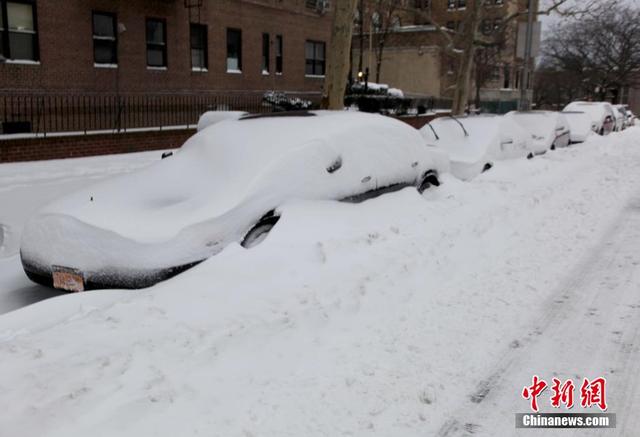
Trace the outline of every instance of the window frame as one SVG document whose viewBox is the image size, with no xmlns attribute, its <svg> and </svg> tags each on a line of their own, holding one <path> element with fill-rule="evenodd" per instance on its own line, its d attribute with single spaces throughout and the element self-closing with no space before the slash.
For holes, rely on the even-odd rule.
<svg viewBox="0 0 640 437">
<path fill-rule="evenodd" d="M 208 28 L 207 24 L 199 23 L 195 23 L 191 22 L 189 27 L 190 31 L 190 51 L 191 65 L 192 71 L 204 72 L 208 71 L 209 66 L 208 51 Z M 204 33 L 199 35 L 204 38 L 202 38 L 203 47 L 200 48 L 196 47 L 194 48 L 193 44 L 192 33 L 194 28 L 198 28 Z M 202 50 L 203 56 L 204 66 L 194 66 L 193 61 L 193 50 Z"/>
<path fill-rule="evenodd" d="M 317 40 L 311 40 L 307 39 L 305 42 L 305 77 L 325 77 L 326 73 L 326 42 Z M 308 43 L 313 45 L 313 58 L 311 59 L 307 58 L 307 47 Z M 323 47 L 323 57 L 320 61 L 317 56 L 317 48 L 321 46 Z M 311 60 L 312 71 L 308 72 L 307 68 Z M 322 73 L 317 71 L 317 67 L 321 66 Z"/>
<path fill-rule="evenodd" d="M 146 17 L 145 22 L 145 47 L 146 63 L 147 69 L 151 69 L 164 70 L 168 69 L 168 52 L 167 47 L 168 43 L 167 38 L 167 20 L 164 18 L 150 17 Z M 151 22 L 162 23 L 162 43 L 154 42 L 150 42 L 148 36 L 148 27 Z M 151 65 L 149 62 L 149 52 L 150 48 L 156 49 L 161 48 L 163 60 L 163 65 Z"/>
<path fill-rule="evenodd" d="M 94 66 L 98 67 L 103 66 L 118 66 L 118 37 L 117 14 L 114 12 L 108 12 L 101 10 L 92 10 L 91 13 L 92 35 L 93 51 Z M 113 25 L 113 32 L 114 36 L 112 38 L 100 36 L 96 34 L 95 22 L 94 17 L 96 15 L 108 16 L 112 19 Z M 111 41 L 113 45 L 113 62 L 99 62 L 96 57 L 96 41 Z"/>
<path fill-rule="evenodd" d="M 227 27 L 226 30 L 226 69 L 227 73 L 242 73 L 243 66 L 242 57 L 242 30 L 238 28 Z M 233 69 L 229 68 L 230 50 L 230 34 L 237 33 L 238 37 L 237 58 L 237 68 Z"/>
<path fill-rule="evenodd" d="M 36 0 L 0 0 L 0 14 L 2 18 L 2 24 L 3 28 L 0 28 L 0 33 L 2 37 L 0 44 L 0 55 L 4 57 L 8 63 L 40 63 L 39 38 L 37 4 Z M 8 14 L 8 3 L 23 4 L 31 7 L 33 30 L 30 31 L 16 30 L 11 31 Z M 14 58 L 11 53 L 11 34 L 24 34 L 31 35 L 31 47 L 33 54 L 33 58 Z"/>
</svg>

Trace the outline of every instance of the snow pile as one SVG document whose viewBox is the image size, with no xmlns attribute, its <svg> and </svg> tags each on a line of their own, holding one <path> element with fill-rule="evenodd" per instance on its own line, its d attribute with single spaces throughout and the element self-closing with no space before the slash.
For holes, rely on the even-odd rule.
<svg viewBox="0 0 640 437">
<path fill-rule="evenodd" d="M 535 341 L 536 315 L 553 306 L 568 273 L 636 192 L 640 179 L 640 130 L 632 129 L 606 139 L 593 137 L 581 147 L 564 149 L 535 160 L 498 161 L 493 170 L 466 184 L 448 176 L 441 187 L 422 196 L 409 189 L 356 205 L 327 201 L 290 203 L 284 206 L 282 219 L 264 243 L 248 251 L 233 243 L 217 256 L 182 275 L 148 290 L 138 292 L 106 291 L 58 297 L 0 317 L 0 429 L 9 436 L 172 436 L 179 435 L 262 436 L 326 436 L 330 435 L 415 436 L 436 435 L 458 411 L 473 408 L 471 396 L 502 364 L 507 352 Z M 514 412 L 528 408 L 516 386 L 501 395 L 515 408 L 501 416 L 512 433 Z M 584 366 L 566 369 L 578 373 L 607 371 Z M 491 436 L 500 422 L 479 430 Z"/>
</svg>

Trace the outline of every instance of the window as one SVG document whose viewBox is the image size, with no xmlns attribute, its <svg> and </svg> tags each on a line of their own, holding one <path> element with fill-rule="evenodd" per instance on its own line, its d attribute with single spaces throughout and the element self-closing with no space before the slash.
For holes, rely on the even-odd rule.
<svg viewBox="0 0 640 437">
<path fill-rule="evenodd" d="M 203 71 L 208 69 L 208 50 L 207 25 L 191 23 L 190 26 L 190 36 L 191 58 L 192 70 L 199 71 Z"/>
<path fill-rule="evenodd" d="M 466 8 L 466 0 L 458 0 L 458 9 L 462 9 Z"/>
<path fill-rule="evenodd" d="M 456 9 L 457 1 L 458 0 L 447 0 L 448 10 L 452 10 Z"/>
<path fill-rule="evenodd" d="M 241 31 L 237 29 L 227 29 L 227 72 L 241 72 L 242 68 L 242 44 Z"/>
<path fill-rule="evenodd" d="M 276 55 L 275 63 L 276 61 L 275 70 L 277 74 L 282 74 L 283 70 L 283 39 L 282 35 L 277 35 L 276 38 L 276 52 L 275 57 Z"/>
<path fill-rule="evenodd" d="M 262 74 L 269 74 L 270 68 L 270 35 L 267 33 L 263 33 L 262 36 Z"/>
<path fill-rule="evenodd" d="M 324 76 L 325 72 L 325 42 L 310 41 L 306 41 L 305 46 L 305 53 L 306 63 L 305 74 L 313 76 Z"/>
<path fill-rule="evenodd" d="M 167 55 L 166 32 L 166 21 L 158 19 L 147 19 L 146 24 L 147 63 L 147 67 L 158 68 L 163 68 L 167 66 Z"/>
<path fill-rule="evenodd" d="M 94 60 L 95 64 L 117 64 L 117 34 L 116 15 L 111 13 L 93 12 L 93 32 Z"/>
<path fill-rule="evenodd" d="M 508 89 L 510 88 L 511 82 L 510 84 L 511 76 L 511 67 L 508 65 L 504 65 L 503 76 L 504 77 L 503 88 Z"/>
<path fill-rule="evenodd" d="M 13 60 L 38 61 L 39 58 L 35 5 L 33 1 L 23 0 L 24 1 L 6 2 L 0 1 L 0 52 L 5 58 Z"/>
</svg>

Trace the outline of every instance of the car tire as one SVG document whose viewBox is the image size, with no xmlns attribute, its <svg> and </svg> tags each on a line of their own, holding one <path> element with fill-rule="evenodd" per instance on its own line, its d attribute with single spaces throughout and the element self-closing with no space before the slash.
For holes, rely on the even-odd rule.
<svg viewBox="0 0 640 437">
<path fill-rule="evenodd" d="M 247 249 L 254 247 L 261 243 L 267 237 L 269 233 L 280 219 L 281 218 L 272 211 L 261 218 L 247 233 L 241 242 L 241 246 Z"/>
<path fill-rule="evenodd" d="M 423 175 L 417 187 L 418 193 L 422 193 L 433 186 L 440 187 L 440 181 L 439 181 L 437 172 L 433 170 L 429 170 Z"/>
</svg>

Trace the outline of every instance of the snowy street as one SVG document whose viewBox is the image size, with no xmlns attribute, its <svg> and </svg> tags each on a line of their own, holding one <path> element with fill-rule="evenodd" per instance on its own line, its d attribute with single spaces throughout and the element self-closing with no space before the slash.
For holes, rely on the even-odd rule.
<svg viewBox="0 0 640 437">
<path fill-rule="evenodd" d="M 591 136 L 589 141 L 534 158 L 498 161 L 491 170 L 466 183 L 444 174 L 441 186 L 421 195 L 412 187 L 355 205 L 329 201 L 299 201 L 284 205 L 280 221 L 262 244 L 248 250 L 235 243 L 205 262 L 166 282 L 140 291 L 108 290 L 63 295 L 32 283 L 23 275 L 18 257 L 20 234 L 25 220 L 45 202 L 91 182 L 146 166 L 161 157 L 159 152 L 0 166 L 0 339 L 0 434 L 34 437 L 177 435 L 238 436 L 477 436 L 634 435 L 640 426 L 640 245 L 640 127 L 603 137 Z M 616 430 L 515 430 L 514 414 L 529 411 L 529 402 L 520 395 L 534 374 L 549 380 L 607 377 L 609 412 L 617 414 Z M 546 394 L 539 398 L 542 412 L 553 412 Z"/>
</svg>

